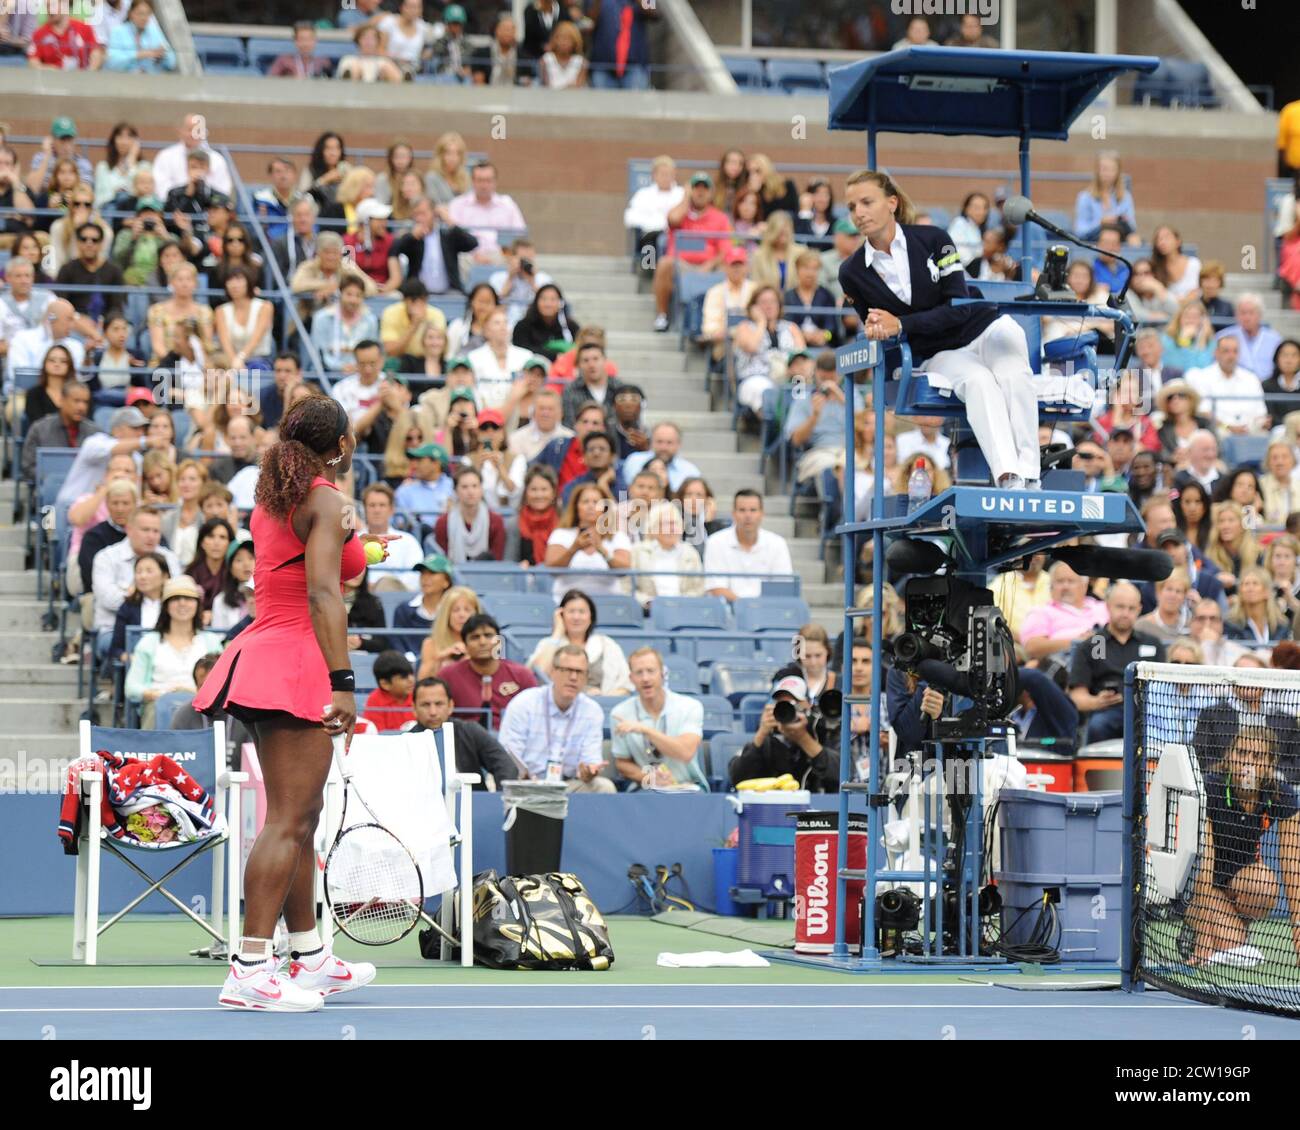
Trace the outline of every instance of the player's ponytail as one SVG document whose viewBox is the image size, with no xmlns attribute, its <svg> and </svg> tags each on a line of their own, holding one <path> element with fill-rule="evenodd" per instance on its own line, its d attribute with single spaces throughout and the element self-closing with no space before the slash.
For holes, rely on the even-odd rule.
<svg viewBox="0 0 1300 1130">
<path fill-rule="evenodd" d="M 346 434 L 348 422 L 346 412 L 338 402 L 321 393 L 302 399 L 285 413 L 279 428 L 280 440 L 269 448 L 262 458 L 254 502 L 270 517 L 283 521 L 306 499 L 314 479 L 324 473 L 326 457 L 339 448 L 342 437 Z"/>
</svg>

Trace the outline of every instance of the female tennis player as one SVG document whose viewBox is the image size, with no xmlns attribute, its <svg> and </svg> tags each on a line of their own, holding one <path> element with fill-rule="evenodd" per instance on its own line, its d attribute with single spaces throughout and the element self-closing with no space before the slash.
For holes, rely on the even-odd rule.
<svg viewBox="0 0 1300 1130">
<path fill-rule="evenodd" d="M 197 709 L 210 713 L 222 708 L 253 728 L 266 788 L 267 816 L 245 868 L 245 932 L 234 954 L 218 1003 L 231 1008 L 296 1012 L 320 1009 L 325 995 L 363 987 L 375 978 L 375 966 L 336 958 L 316 929 L 314 836 L 332 757 L 332 736 L 353 733 L 356 717 L 354 678 L 348 659 L 346 614 L 340 582 L 366 568 L 364 541 L 386 542 L 386 537 L 357 536 L 335 479 L 348 471 L 356 443 L 345 409 L 331 398 L 313 394 L 284 414 L 277 443 L 262 458 L 250 527 L 259 551 L 254 574 L 258 602 L 255 622 L 224 651 L 194 702 Z M 272 947 L 273 932 L 282 913 L 287 923 L 291 958 L 288 978 L 281 978 Z"/>
<path fill-rule="evenodd" d="M 997 484 L 1005 488 L 1040 488 L 1041 468 L 1038 434 L 1039 410 L 1024 331 L 1014 319 L 980 303 L 954 307 L 952 299 L 968 297 L 965 269 L 948 233 L 940 227 L 914 225 L 915 209 L 908 197 L 887 174 L 864 169 L 848 177 L 845 199 L 852 222 L 866 240 L 862 252 L 849 257 L 840 267 L 839 277 L 846 299 L 855 307 L 868 339 L 884 341 L 905 331 L 916 366 L 923 362 L 931 387 L 948 388 L 965 404 L 970 425 Z"/>
<path fill-rule="evenodd" d="M 1187 962 L 1194 966 L 1223 966 L 1252 969 L 1268 961 L 1285 964 L 1297 963 L 1300 946 L 1300 826 L 1296 790 L 1279 771 L 1275 734 L 1261 726 L 1242 726 L 1221 761 L 1205 775 L 1205 814 L 1199 866 L 1185 920 L 1194 933 L 1194 949 Z M 1250 925 L 1268 918 L 1279 900 L 1279 886 L 1286 894 L 1292 918 L 1292 952 L 1284 954 L 1274 945 L 1268 955 L 1251 941 Z M 1278 828 L 1278 873 L 1263 858 L 1262 839 L 1273 824 Z M 1266 941 L 1268 934 L 1258 934 L 1257 940 Z"/>
</svg>

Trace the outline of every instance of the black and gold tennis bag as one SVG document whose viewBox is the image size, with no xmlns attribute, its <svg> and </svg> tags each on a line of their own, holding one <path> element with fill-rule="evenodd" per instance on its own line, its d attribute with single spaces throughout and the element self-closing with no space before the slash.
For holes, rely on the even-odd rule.
<svg viewBox="0 0 1300 1130">
<path fill-rule="evenodd" d="M 500 877 L 491 869 L 475 877 L 473 899 L 474 927 L 474 955 L 476 962 L 498 969 L 555 970 L 608 970 L 615 958 L 605 921 L 579 879 L 574 874 L 556 873 L 526 876 Z"/>
</svg>

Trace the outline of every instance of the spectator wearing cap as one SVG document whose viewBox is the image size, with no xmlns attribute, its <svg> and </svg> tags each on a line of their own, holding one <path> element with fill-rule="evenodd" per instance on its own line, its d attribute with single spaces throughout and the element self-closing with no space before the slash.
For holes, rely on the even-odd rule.
<svg viewBox="0 0 1300 1130">
<path fill-rule="evenodd" d="M 479 243 L 473 253 L 474 261 L 482 263 L 501 262 L 502 256 L 499 240 L 502 232 L 518 233 L 528 227 L 518 206 L 510 196 L 497 193 L 497 175 L 495 167 L 489 162 L 479 162 L 471 173 L 471 191 L 453 199 L 447 211 L 452 222 L 468 230 Z"/>
<path fill-rule="evenodd" d="M 387 544 L 387 556 L 381 563 L 369 565 L 370 587 L 373 592 L 400 590 L 415 591 L 422 587 L 417 571 L 426 557 L 419 541 L 408 532 L 394 528 L 391 524 L 395 508 L 394 490 L 385 482 L 374 482 L 361 493 L 366 525 L 362 533 L 378 536 L 385 536 L 391 539 Z"/>
<path fill-rule="evenodd" d="M 70 5 L 59 5 L 51 11 L 46 22 L 36 29 L 27 52 L 29 65 L 37 69 L 60 70 L 99 70 L 104 63 L 104 52 L 90 25 L 70 17 Z"/>
<path fill-rule="evenodd" d="M 200 630 L 199 615 L 203 592 L 189 576 L 173 576 L 163 587 L 158 618 L 154 629 L 143 634 L 133 653 L 125 682 L 126 701 L 142 705 L 141 724 L 146 730 L 153 727 L 156 702 L 165 694 L 182 691 L 195 692 L 193 670 L 196 662 L 205 655 L 219 653 L 224 645 L 221 635 Z"/>
<path fill-rule="evenodd" d="M 614 397 L 614 422 L 613 433 L 618 445 L 617 458 L 623 460 L 636 453 L 648 451 L 650 447 L 650 435 L 643 420 L 644 394 L 638 385 L 626 384 L 620 387 Z"/>
<path fill-rule="evenodd" d="M 615 456 L 616 440 L 609 434 L 602 431 L 594 431 L 582 438 L 582 449 L 585 472 L 568 481 L 562 488 L 560 502 L 565 505 L 575 490 L 588 483 L 594 483 L 600 486 L 616 499 L 626 492 L 626 484 Z"/>
<path fill-rule="evenodd" d="M 660 17 L 657 9 L 638 0 L 595 0 L 587 5 L 587 11 L 594 24 L 591 34 L 591 82 L 593 87 L 630 90 L 646 90 L 651 86 L 649 33 L 647 23 Z"/>
<path fill-rule="evenodd" d="M 566 425 L 573 426 L 578 412 L 586 402 L 593 401 L 601 407 L 607 421 L 614 415 L 614 399 L 622 385 L 620 381 L 609 376 L 604 347 L 595 341 L 583 340 L 578 347 L 576 378 L 566 386 L 562 395 L 563 418 Z"/>
<path fill-rule="evenodd" d="M 360 278 L 350 275 L 341 281 L 338 290 L 338 300 L 318 311 L 312 323 L 311 337 L 320 353 L 326 370 L 332 373 L 354 374 L 359 370 L 354 352 L 362 342 L 374 343 L 380 334 L 379 325 L 374 313 L 365 305 L 365 284 Z"/>
<path fill-rule="evenodd" d="M 673 491 L 677 491 L 686 480 L 702 476 L 699 468 L 681 455 L 682 433 L 678 426 L 670 422 L 657 424 L 652 430 L 650 440 L 650 450 L 627 456 L 622 473 L 627 480 L 639 473 L 654 459 L 662 461 L 668 476 L 668 488 Z"/>
<path fill-rule="evenodd" d="M 686 197 L 668 213 L 669 236 L 666 251 L 656 267 L 654 282 L 656 313 L 654 325 L 655 332 L 666 332 L 669 325 L 669 309 L 673 293 L 676 270 L 706 272 L 717 270 L 722 265 L 727 247 L 732 246 L 723 234 L 732 231 L 731 221 L 727 215 L 713 204 L 713 180 L 703 172 L 691 176 Z M 689 237 L 690 232 L 711 233 L 707 238 Z M 684 235 L 688 237 L 687 245 L 678 247 Z"/>
<path fill-rule="evenodd" d="M 412 230 L 392 244 L 389 265 L 389 277 L 420 281 L 428 294 L 464 293 L 465 289 L 460 273 L 459 256 L 476 251 L 480 243 L 480 238 L 453 221 L 449 209 L 436 205 L 428 197 L 422 197 L 412 205 Z"/>
<path fill-rule="evenodd" d="M 294 51 L 276 57 L 267 72 L 269 77 L 312 78 L 329 76 L 334 64 L 327 58 L 317 54 L 318 39 L 315 26 L 309 21 L 299 21 L 294 24 L 293 33 Z"/>
<path fill-rule="evenodd" d="M 395 274 L 392 269 L 394 238 L 388 229 L 387 221 L 391 215 L 392 207 L 369 196 L 357 203 L 354 210 L 358 229 L 343 236 L 345 248 L 351 248 L 351 257 L 356 266 L 368 276 L 385 292 L 396 290 L 401 281 L 400 271 Z"/>
<path fill-rule="evenodd" d="M 814 370 L 815 384 L 813 388 L 796 388 L 783 428 L 784 436 L 796 450 L 802 449 L 795 471 L 797 482 L 820 481 L 822 472 L 842 464 L 845 456 L 844 439 L 846 419 L 846 398 L 836 366 L 834 353 L 825 352 L 817 357 Z M 852 384 L 855 400 L 855 412 L 865 407 L 860 385 Z"/>
<path fill-rule="evenodd" d="M 77 143 L 78 131 L 73 119 L 66 116 L 58 116 L 52 121 L 49 134 L 42 140 L 41 148 L 33 155 L 29 171 L 24 180 L 25 188 L 32 194 L 44 193 L 50 185 L 50 179 L 55 165 L 62 160 L 72 160 L 76 166 L 80 181 L 93 184 L 93 168 L 89 159 L 81 152 Z M 41 31 L 48 29 L 54 21 L 42 25 Z"/>
<path fill-rule="evenodd" d="M 543 389 L 534 395 L 532 417 L 529 423 L 510 433 L 509 447 L 529 464 L 537 459 L 545 448 L 554 442 L 571 440 L 574 432 L 562 424 L 562 406 L 560 394 L 550 389 Z"/>
<path fill-rule="evenodd" d="M 436 520 L 433 531 L 435 541 L 454 565 L 474 561 L 503 561 L 505 552 L 506 530 L 500 514 L 490 509 L 485 502 L 482 476 L 474 466 L 460 466 L 452 477 L 455 496 L 450 508 Z"/>
<path fill-rule="evenodd" d="M 482 717 L 469 716 L 473 720 L 500 729 L 503 724 L 503 716 L 517 695 L 538 685 L 535 676 L 526 666 L 501 658 L 501 641 L 499 624 L 491 615 L 480 612 L 469 617 L 461 630 L 467 657 L 443 667 L 437 675 L 448 685 L 457 710 L 462 712 L 483 711 Z"/>
<path fill-rule="evenodd" d="M 398 510 L 415 516 L 420 522 L 431 527 L 445 512 L 454 497 L 453 480 L 444 472 L 450 461 L 445 448 L 435 444 L 425 444 L 407 451 L 410 462 L 409 476 L 396 491 L 395 499 Z"/>
<path fill-rule="evenodd" d="M 729 316 L 743 316 L 756 290 L 756 285 L 747 275 L 749 256 L 744 246 L 731 245 L 723 252 L 724 279 L 706 290 L 702 313 L 700 340 L 711 345 L 713 359 L 717 361 L 723 357 L 729 332 Z"/>
<path fill-rule="evenodd" d="M 417 409 L 423 426 L 429 431 L 439 429 L 446 423 L 452 396 L 456 394 L 468 395 L 471 405 L 477 410 L 473 369 L 465 356 L 453 356 L 446 359 L 444 366 L 444 384 L 442 388 L 429 389 L 419 396 Z"/>
<path fill-rule="evenodd" d="M 487 408 L 480 411 L 477 416 L 478 450 L 470 452 L 469 463 L 480 473 L 484 498 L 488 507 L 494 512 L 517 509 L 522 495 L 527 462 L 523 455 L 512 450 L 504 429 L 505 419 L 504 414 L 496 409 Z"/>
<path fill-rule="evenodd" d="M 465 36 L 467 16 L 464 6 L 457 4 L 446 5 L 443 11 L 443 35 L 433 42 L 432 72 L 439 75 L 451 75 L 463 82 L 471 82 L 472 76 L 468 65 L 470 54 L 470 49 Z"/>
<path fill-rule="evenodd" d="M 838 792 L 839 767 L 837 751 L 824 748 L 809 726 L 810 699 L 806 683 L 799 676 L 787 676 L 776 684 L 753 737 L 728 767 L 728 778 L 733 785 L 749 779 L 790 774 L 797 780 L 801 789 L 822 793 Z M 795 706 L 796 714 L 793 722 L 781 723 L 776 720 L 775 707 L 778 702 Z"/>
<path fill-rule="evenodd" d="M 109 34 L 104 70 L 133 73 L 162 73 L 176 70 L 176 57 L 161 28 L 149 0 L 130 0 L 126 20 L 114 26 Z"/>
<path fill-rule="evenodd" d="M 393 629 L 411 629 L 411 634 L 392 638 L 392 646 L 410 655 L 419 656 L 422 644 L 431 631 L 444 595 L 453 585 L 451 565 L 443 554 L 431 554 L 415 564 L 414 571 L 418 585 L 418 593 L 408 602 L 399 604 L 393 614 Z"/>
<path fill-rule="evenodd" d="M 1238 362 L 1243 369 L 1259 376 L 1272 373 L 1275 353 L 1282 342 L 1282 335 L 1263 322 L 1264 306 L 1259 294 L 1249 293 L 1240 296 L 1235 304 L 1235 323 L 1217 334 L 1219 342 L 1230 337 L 1238 342 Z"/>
<path fill-rule="evenodd" d="M 795 285 L 785 292 L 784 301 L 786 308 L 799 317 L 798 323 L 804 335 L 805 343 L 810 347 L 834 345 L 840 341 L 840 323 L 837 313 L 810 313 L 813 309 L 834 310 L 837 306 L 834 296 L 818 282 L 821 265 L 820 255 L 816 251 L 804 250 L 795 257 Z"/>
<path fill-rule="evenodd" d="M 624 212 L 624 226 L 633 232 L 638 242 L 638 260 L 644 272 L 649 268 L 657 251 L 659 238 L 667 231 L 669 213 L 685 199 L 685 190 L 676 180 L 677 171 L 675 163 L 670 156 L 660 155 L 653 160 L 651 168 L 651 182 L 634 192 Z M 647 249 L 656 249 L 647 257 Z"/>
<path fill-rule="evenodd" d="M 57 505 L 68 506 L 83 496 L 91 494 L 103 481 L 111 459 L 118 455 L 140 456 L 148 445 L 144 434 L 149 421 L 137 407 L 117 409 L 109 419 L 107 433 L 97 431 L 83 438 L 56 500 Z"/>
</svg>

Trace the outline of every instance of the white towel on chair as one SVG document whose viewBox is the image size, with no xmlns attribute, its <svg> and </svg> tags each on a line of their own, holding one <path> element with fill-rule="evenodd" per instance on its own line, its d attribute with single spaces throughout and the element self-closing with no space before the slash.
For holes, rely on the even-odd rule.
<svg viewBox="0 0 1300 1130">
<path fill-rule="evenodd" d="M 421 870 L 425 897 L 455 888 L 456 882 L 451 843 L 455 830 L 445 807 L 442 772 L 431 732 L 387 736 L 355 734 L 347 758 L 353 784 L 374 812 L 376 819 L 406 845 Z M 348 825 L 369 822 L 364 809 L 352 798 L 346 817 Z M 336 828 L 329 828 L 326 842 L 331 844 Z"/>
<path fill-rule="evenodd" d="M 733 952 L 711 951 L 700 951 L 688 953 L 659 953 L 657 961 L 658 966 L 670 968 L 695 968 L 718 967 L 758 968 L 769 966 L 769 962 L 749 949 Z"/>
</svg>

